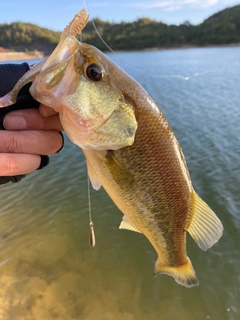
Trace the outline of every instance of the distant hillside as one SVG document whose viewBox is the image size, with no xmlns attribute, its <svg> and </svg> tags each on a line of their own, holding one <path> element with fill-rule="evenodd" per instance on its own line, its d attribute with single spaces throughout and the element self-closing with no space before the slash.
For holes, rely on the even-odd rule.
<svg viewBox="0 0 240 320">
<path fill-rule="evenodd" d="M 206 19 L 203 23 L 198 26 L 199 32 L 199 39 L 198 44 L 205 45 L 210 43 L 213 44 L 223 44 L 240 43 L 240 5 L 236 5 L 238 6 L 231 7 L 217 13 Z"/>
<path fill-rule="evenodd" d="M 96 26 L 104 41 L 114 50 L 137 50 L 155 48 L 163 48 L 189 46 L 224 45 L 240 43 L 240 5 L 238 5 L 219 12 L 213 15 L 200 24 L 195 26 L 187 22 L 178 26 L 174 25 L 168 25 L 164 23 L 145 18 L 139 19 L 131 23 L 122 22 L 120 23 L 112 23 L 103 21 L 98 18 L 94 20 Z M 9 24 L 0 24 L 0 47 L 18 51 L 35 50 L 43 51 L 45 54 L 49 54 L 57 44 L 59 40 L 60 32 L 56 32 L 28 23 L 17 22 Z M 85 28 L 83 32 L 83 41 L 95 45 L 101 50 L 106 50 L 106 47 L 101 40 L 90 22 Z"/>
<path fill-rule="evenodd" d="M 28 23 L 19 22 L 15 22 L 10 24 L 0 24 L 0 46 L 11 50 L 20 51 L 30 51 L 37 50 L 42 51 L 46 53 L 50 53 L 59 41 L 60 32 L 55 32 L 50 30 L 46 28 L 42 28 L 34 24 Z"/>
</svg>

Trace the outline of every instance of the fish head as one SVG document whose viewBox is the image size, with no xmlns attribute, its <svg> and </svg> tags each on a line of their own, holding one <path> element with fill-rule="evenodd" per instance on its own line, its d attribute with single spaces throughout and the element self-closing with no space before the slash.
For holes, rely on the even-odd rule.
<svg viewBox="0 0 240 320">
<path fill-rule="evenodd" d="M 57 112 L 59 113 L 61 122 L 64 129 L 71 141 L 84 149 L 107 150 L 116 150 L 133 144 L 135 135 L 137 128 L 137 123 L 133 106 L 124 97 L 121 91 L 114 82 L 112 75 L 113 64 L 101 51 L 90 45 L 79 42 L 75 36 L 69 35 L 63 37 L 54 51 L 48 59 L 33 82 L 30 91 L 33 97 L 38 101 L 53 108 Z"/>
</svg>

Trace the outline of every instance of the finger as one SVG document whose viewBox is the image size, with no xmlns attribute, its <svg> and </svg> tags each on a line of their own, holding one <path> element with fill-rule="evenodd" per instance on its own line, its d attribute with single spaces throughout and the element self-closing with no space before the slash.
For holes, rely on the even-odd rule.
<svg viewBox="0 0 240 320">
<path fill-rule="evenodd" d="M 41 159 L 41 157 L 37 155 L 16 154 L 2 153 L 0 155 L 0 176 L 10 176 L 26 174 L 34 171 L 38 169 L 40 165 Z"/>
<path fill-rule="evenodd" d="M 42 117 L 38 109 L 25 109 L 21 110 L 18 110 L 7 113 L 8 114 L 4 117 L 3 124 L 4 128 L 8 130 L 51 130 L 62 131 L 63 129 L 61 124 L 59 118 L 58 114 L 56 114 L 46 118 Z"/>
<path fill-rule="evenodd" d="M 54 109 L 43 104 L 40 104 L 39 109 L 40 114 L 44 117 L 48 117 L 53 115 L 58 114 Z"/>
<path fill-rule="evenodd" d="M 53 154 L 57 152 L 61 149 L 63 142 L 62 137 L 59 132 L 55 131 L 38 131 L 34 130 L 30 131 L 6 131 L 2 130 L 4 131 L 0 131 L 0 142 L 1 140 L 0 149 L 0 153 L 20 153 L 29 154 L 44 155 Z"/>
</svg>

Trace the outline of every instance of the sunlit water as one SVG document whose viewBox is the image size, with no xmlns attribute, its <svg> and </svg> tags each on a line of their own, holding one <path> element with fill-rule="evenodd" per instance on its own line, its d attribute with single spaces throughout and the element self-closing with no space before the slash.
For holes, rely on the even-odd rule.
<svg viewBox="0 0 240 320">
<path fill-rule="evenodd" d="M 109 56 L 142 84 L 157 102 L 173 128 L 185 154 L 195 189 L 220 217 L 224 226 L 224 234 L 220 241 L 207 252 L 201 251 L 188 235 L 188 254 L 197 273 L 200 283 L 198 287 L 188 289 L 180 286 L 170 277 L 163 275 L 153 278 L 152 273 L 157 254 L 145 237 L 140 234 L 118 229 L 122 215 L 103 190 L 92 192 L 92 212 L 96 235 L 96 248 L 90 248 L 88 242 L 89 230 L 86 168 L 84 158 L 79 148 L 73 145 L 66 139 L 64 149 L 57 155 L 52 156 L 50 165 L 44 169 L 29 175 L 19 183 L 1 186 L 0 235 L 0 320 L 70 320 L 74 319 L 89 320 L 198 320 L 202 319 L 233 320 L 240 318 L 240 136 L 240 47 L 228 48 L 190 49 L 147 52 L 118 53 Z"/>
</svg>

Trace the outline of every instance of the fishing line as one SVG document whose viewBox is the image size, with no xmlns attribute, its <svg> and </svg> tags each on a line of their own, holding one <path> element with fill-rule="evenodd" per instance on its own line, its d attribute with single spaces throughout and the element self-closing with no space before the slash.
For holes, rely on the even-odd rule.
<svg viewBox="0 0 240 320">
<path fill-rule="evenodd" d="M 88 173 L 87 174 L 87 180 L 88 198 L 88 205 L 89 223 L 89 243 L 91 247 L 94 247 L 96 243 L 94 228 L 94 225 L 92 219 L 91 201 L 91 194 L 90 185 L 90 181 Z M 90 12 L 88 8 L 88 6 L 85 0 L 83 2 L 83 7 L 85 7 L 87 12 L 90 14 Z M 79 34 L 80 42 L 82 42 L 83 37 L 82 32 Z"/>
<path fill-rule="evenodd" d="M 95 24 L 93 19 L 91 19 L 92 24 L 96 32 L 100 39 L 107 48 L 113 53 L 115 53 L 111 48 L 104 40 L 100 34 Z M 84 0 L 84 6 L 86 7 L 86 11 L 89 13 L 90 17 L 92 16 L 88 5 L 88 1 L 86 1 Z"/>
<path fill-rule="evenodd" d="M 111 49 L 110 45 L 109 47 L 108 45 L 103 39 L 98 31 L 93 19 L 91 21 L 93 25 L 96 32 L 100 39 L 109 50 L 113 53 L 116 53 Z"/>
<path fill-rule="evenodd" d="M 87 176 L 88 186 L 88 203 L 89 219 L 89 243 L 91 247 L 94 247 L 96 242 L 95 239 L 94 225 L 92 220 L 91 203 L 91 198 L 90 185 L 90 181 L 89 176 Z"/>
</svg>

